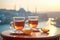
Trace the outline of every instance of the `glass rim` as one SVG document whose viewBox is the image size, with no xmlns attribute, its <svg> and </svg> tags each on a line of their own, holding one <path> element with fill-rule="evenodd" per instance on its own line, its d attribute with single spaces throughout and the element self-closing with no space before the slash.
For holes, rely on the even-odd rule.
<svg viewBox="0 0 60 40">
<path fill-rule="evenodd" d="M 39 16 L 28 16 L 28 18 L 39 18 Z"/>
<path fill-rule="evenodd" d="M 13 20 L 17 19 L 21 19 L 25 20 L 25 17 L 13 17 Z"/>
<path fill-rule="evenodd" d="M 26 18 L 24 17 L 12 17 L 15 18 Z"/>
</svg>

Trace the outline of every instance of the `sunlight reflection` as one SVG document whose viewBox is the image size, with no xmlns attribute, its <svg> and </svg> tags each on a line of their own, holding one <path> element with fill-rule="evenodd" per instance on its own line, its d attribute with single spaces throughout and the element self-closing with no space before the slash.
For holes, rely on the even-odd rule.
<svg viewBox="0 0 60 40">
<path fill-rule="evenodd" d="M 54 26 L 50 25 L 48 27 L 50 31 L 49 32 L 49 36 L 54 36 L 57 30 L 58 29 Z"/>
<path fill-rule="evenodd" d="M 48 21 L 48 26 L 47 26 L 50 31 L 49 32 L 49 36 L 54 36 L 57 30 L 57 28 L 55 26 L 51 25 L 51 19 L 53 18 L 49 18 Z"/>
</svg>

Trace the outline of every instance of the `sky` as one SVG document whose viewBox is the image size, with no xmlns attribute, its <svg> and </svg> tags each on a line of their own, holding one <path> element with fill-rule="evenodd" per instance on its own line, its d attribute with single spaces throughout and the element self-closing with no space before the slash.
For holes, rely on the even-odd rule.
<svg viewBox="0 0 60 40">
<path fill-rule="evenodd" d="M 60 11 L 60 0 L 0 0 L 0 9 L 13 9 L 14 11 L 16 5 L 16 10 L 20 10 L 18 9 L 23 8 L 27 11 L 28 10 L 32 12 L 35 12 L 37 9 L 37 12 L 42 12 L 55 11 Z"/>
</svg>

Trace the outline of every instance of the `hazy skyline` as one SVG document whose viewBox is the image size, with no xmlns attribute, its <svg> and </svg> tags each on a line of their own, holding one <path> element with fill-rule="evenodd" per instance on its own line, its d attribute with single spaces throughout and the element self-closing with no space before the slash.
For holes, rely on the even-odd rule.
<svg viewBox="0 0 60 40">
<path fill-rule="evenodd" d="M 34 12 L 36 8 L 38 12 L 42 12 L 53 11 L 60 11 L 60 0 L 0 0 L 0 9 L 15 9 L 14 7 L 16 6 L 16 10 L 19 10 L 21 7 L 25 9 L 26 10 L 28 10 Z"/>
</svg>

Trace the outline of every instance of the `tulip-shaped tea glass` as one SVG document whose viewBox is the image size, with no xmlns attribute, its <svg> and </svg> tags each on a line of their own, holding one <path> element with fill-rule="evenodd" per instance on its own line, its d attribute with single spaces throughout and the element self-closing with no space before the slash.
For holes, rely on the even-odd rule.
<svg viewBox="0 0 60 40">
<path fill-rule="evenodd" d="M 24 27 L 25 21 L 25 17 L 13 17 L 13 25 L 14 29 L 16 29 L 15 33 L 16 32 L 18 33 L 22 32 L 22 30 Z"/>
<path fill-rule="evenodd" d="M 29 28 L 30 26 L 32 30 L 35 30 L 38 24 L 38 16 L 28 16 L 28 22 Z"/>
</svg>

